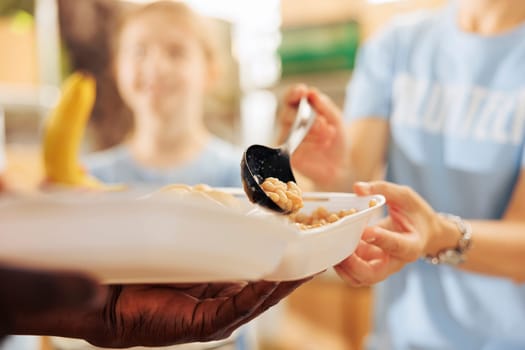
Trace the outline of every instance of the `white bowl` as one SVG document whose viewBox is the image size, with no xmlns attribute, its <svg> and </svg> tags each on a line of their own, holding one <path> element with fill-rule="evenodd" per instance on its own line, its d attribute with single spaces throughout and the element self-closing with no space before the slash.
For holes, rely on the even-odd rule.
<svg viewBox="0 0 525 350">
<path fill-rule="evenodd" d="M 277 214 L 246 215 L 253 207 L 245 198 L 241 189 L 223 189 L 243 200 L 242 209 L 232 209 L 190 198 L 151 197 L 143 200 L 139 192 L 109 193 L 67 193 L 0 200 L 0 262 L 38 268 L 78 270 L 89 273 L 107 283 L 157 283 L 200 282 L 267 279 L 272 280 L 293 280 L 309 276 L 325 270 L 348 256 L 355 250 L 364 228 L 373 216 L 380 215 L 385 201 L 382 196 L 358 197 L 352 194 L 330 193 L 305 193 L 305 211 L 312 210 L 321 205 L 332 211 L 355 208 L 360 212 L 320 228 L 302 231 Z M 367 208 L 371 198 L 376 199 L 376 206 Z"/>
</svg>

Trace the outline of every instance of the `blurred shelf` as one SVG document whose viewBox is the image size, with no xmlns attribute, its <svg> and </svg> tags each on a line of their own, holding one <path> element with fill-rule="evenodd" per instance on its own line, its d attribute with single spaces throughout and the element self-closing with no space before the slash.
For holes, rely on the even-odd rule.
<svg viewBox="0 0 525 350">
<path fill-rule="evenodd" d="M 38 144 L 40 141 L 42 120 L 54 106 L 60 95 L 60 89 L 50 86 L 36 86 L 27 84 L 4 84 L 0 83 L 0 112 L 3 111 L 5 115 L 5 139 L 8 144 Z"/>
<path fill-rule="evenodd" d="M 281 7 L 282 23 L 283 27 L 294 26 L 312 25 L 330 23 L 343 21 L 355 18 L 361 13 L 363 5 L 366 1 L 364 0 L 326 0 L 322 1 L 312 0 L 281 0 Z"/>
<path fill-rule="evenodd" d="M 317 25 L 312 25 L 284 28 L 281 30 L 282 34 L 282 41 L 278 51 L 281 61 L 281 68 L 283 77 L 291 76 L 304 73 L 324 73 L 341 70 L 349 70 L 353 69 L 356 54 L 359 43 L 359 24 L 354 21 L 348 20 L 342 22 Z"/>
<path fill-rule="evenodd" d="M 0 107 L 7 112 L 45 112 L 52 108 L 57 101 L 60 95 L 60 91 L 58 87 L 48 85 L 38 86 L 26 84 L 10 84 L 0 83 Z"/>
</svg>

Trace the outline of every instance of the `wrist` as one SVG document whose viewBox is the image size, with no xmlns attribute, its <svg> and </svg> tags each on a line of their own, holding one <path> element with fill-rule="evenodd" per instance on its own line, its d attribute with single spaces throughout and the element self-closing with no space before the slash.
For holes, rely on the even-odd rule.
<svg viewBox="0 0 525 350">
<path fill-rule="evenodd" d="M 27 315 L 21 314 L 14 318 L 10 332 L 11 334 L 20 335 L 43 335 L 85 339 L 89 339 L 100 332 L 100 315 L 102 315 L 102 311 L 98 310 L 63 310 L 38 314 Z"/>
<path fill-rule="evenodd" d="M 423 252 L 425 256 L 436 256 L 441 251 L 448 249 L 452 249 L 456 247 L 460 238 L 461 238 L 461 234 L 458 229 L 455 223 L 448 219 L 444 216 L 436 212 L 431 228 L 433 233 L 428 243 Z"/>
<path fill-rule="evenodd" d="M 458 216 L 444 213 L 441 213 L 437 215 L 442 219 L 438 221 L 438 227 L 442 227 L 437 231 L 436 238 L 431 241 L 436 243 L 430 249 L 426 250 L 427 253 L 424 259 L 428 262 L 435 265 L 444 263 L 455 266 L 463 263 L 466 259 L 466 251 L 471 247 L 472 230 L 470 224 Z"/>
</svg>

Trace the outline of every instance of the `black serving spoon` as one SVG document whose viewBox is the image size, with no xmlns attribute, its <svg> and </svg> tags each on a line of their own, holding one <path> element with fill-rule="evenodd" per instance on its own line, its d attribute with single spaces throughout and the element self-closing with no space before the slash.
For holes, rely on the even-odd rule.
<svg viewBox="0 0 525 350">
<path fill-rule="evenodd" d="M 315 113 L 305 97 L 303 97 L 299 104 L 296 118 L 291 128 L 288 136 L 285 142 L 277 148 L 272 148 L 261 145 L 253 145 L 247 148 L 241 161 L 241 176 L 244 190 L 250 201 L 263 207 L 282 214 L 290 213 L 280 207 L 272 200 L 268 197 L 260 185 L 269 177 L 274 177 L 285 183 L 291 181 L 296 182 L 291 168 L 290 157 L 302 141 L 309 131 L 315 120 Z"/>
</svg>

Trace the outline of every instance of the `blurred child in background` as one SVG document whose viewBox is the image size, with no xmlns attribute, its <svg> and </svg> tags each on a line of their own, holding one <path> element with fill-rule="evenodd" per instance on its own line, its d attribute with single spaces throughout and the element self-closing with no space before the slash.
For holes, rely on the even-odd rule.
<svg viewBox="0 0 525 350">
<path fill-rule="evenodd" d="M 204 105 L 206 94 L 216 79 L 219 71 L 213 39 L 205 21 L 183 3 L 163 1 L 130 10 L 118 23 L 115 34 L 114 71 L 120 95 L 133 114 L 133 127 L 124 143 L 88 158 L 86 165 L 91 173 L 104 182 L 116 183 L 162 185 L 176 183 L 196 184 L 203 183 L 213 186 L 240 186 L 240 152 L 231 145 L 211 134 L 204 124 Z"/>
</svg>

